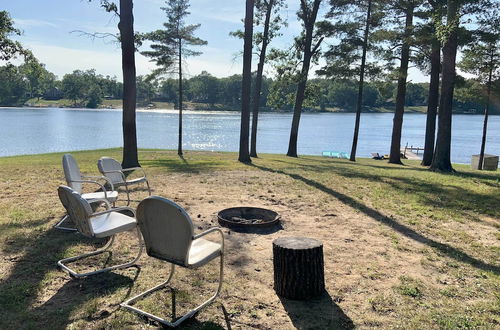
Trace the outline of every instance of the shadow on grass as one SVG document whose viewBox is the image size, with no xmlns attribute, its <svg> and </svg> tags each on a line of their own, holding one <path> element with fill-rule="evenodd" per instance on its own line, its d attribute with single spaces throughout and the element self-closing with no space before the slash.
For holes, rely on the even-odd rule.
<svg viewBox="0 0 500 330">
<path fill-rule="evenodd" d="M 141 162 L 144 167 L 148 167 L 152 168 L 156 167 L 165 168 L 170 171 L 188 173 L 198 173 L 209 170 L 217 168 L 225 164 L 224 162 L 211 160 L 204 162 L 189 163 L 185 158 L 180 159 L 178 158 L 174 158 L 170 159 L 164 159 L 142 160 Z"/>
<path fill-rule="evenodd" d="M 88 239 L 76 233 L 63 232 L 53 228 L 43 231 L 35 228 L 32 232 L 35 237 L 17 233 L 9 236 L 10 244 L 6 243 L 2 251 L 4 255 L 14 254 L 23 254 L 15 259 L 15 264 L 9 269 L 8 274 L 0 282 L 0 328 L 6 329 L 23 328 L 64 328 L 71 322 L 70 317 L 71 313 L 87 301 L 98 296 L 104 296 L 126 285 L 132 285 L 133 281 L 129 277 L 110 273 L 106 273 L 80 280 L 69 280 L 69 276 L 65 272 L 57 276 L 46 277 L 48 273 L 57 270 L 57 260 L 61 259 L 67 249 L 80 243 L 93 245 L 95 247 L 104 245 L 104 241 L 99 241 Z M 33 308 L 39 299 L 43 299 L 39 294 L 47 294 L 46 286 L 55 281 L 62 280 L 68 280 L 56 293 L 40 306 Z"/>
<path fill-rule="evenodd" d="M 39 226 L 44 225 L 49 222 L 52 221 L 52 218 L 48 217 L 39 219 L 35 220 L 25 221 L 20 221 L 4 223 L 0 224 L 0 231 L 2 231 L 12 229 L 18 229 L 35 228 Z"/>
<path fill-rule="evenodd" d="M 300 175 L 279 170 L 275 170 L 258 165 L 252 164 L 252 166 L 264 171 L 286 175 L 293 179 L 298 180 L 327 194 L 339 200 L 349 206 L 360 211 L 375 220 L 389 227 L 403 235 L 411 239 L 429 246 L 437 250 L 447 256 L 461 262 L 467 263 L 479 269 L 493 272 L 497 275 L 500 274 L 500 267 L 488 264 L 471 256 L 460 250 L 451 246 L 429 238 L 402 224 L 384 215 L 378 211 L 369 207 L 353 198 L 324 185 L 313 180 L 304 177 Z"/>
<path fill-rule="evenodd" d="M 431 171 L 427 168 L 422 166 L 418 167 L 413 164 L 403 164 L 403 166 L 395 164 L 391 166 L 385 161 L 377 161 L 377 163 L 372 164 L 356 162 L 352 162 L 347 160 L 342 160 L 322 159 L 306 157 L 299 158 L 305 160 L 308 162 L 314 162 L 322 165 L 311 165 L 326 170 L 332 169 L 332 163 L 349 166 L 362 167 L 366 167 L 383 170 L 398 170 L 422 172 L 436 173 Z M 472 178 L 484 180 L 490 180 L 500 182 L 500 173 L 496 172 L 492 172 L 488 173 L 479 171 L 475 172 L 463 171 L 459 169 L 452 173 L 440 172 L 441 175 L 460 177 L 467 178 Z M 278 159 L 274 159 L 273 161 L 306 168 L 310 167 L 310 164 L 301 164 L 297 162 L 289 161 Z M 490 185 L 490 183 L 482 182 L 485 184 Z"/>
<path fill-rule="evenodd" d="M 246 227 L 242 226 L 238 226 L 234 227 L 235 226 L 228 227 L 230 230 L 238 233 L 249 234 L 267 235 L 272 234 L 284 229 L 280 222 L 278 224 L 270 226 L 264 227 L 260 227 L 256 226 L 252 227 L 251 225 Z"/>
<path fill-rule="evenodd" d="M 32 312 L 37 324 L 43 324 L 45 327 L 53 329 L 62 329 L 66 328 L 68 324 L 78 320 L 77 318 L 71 319 L 71 315 L 76 309 L 80 309 L 88 301 L 101 297 L 109 296 L 121 288 L 125 287 L 129 287 L 128 293 L 129 295 L 134 282 L 132 278 L 111 272 L 108 272 L 97 275 L 77 280 L 71 280 L 66 283 L 48 300 L 42 305 L 34 309 Z M 111 316 L 114 312 L 120 308 L 119 304 L 108 304 L 106 308 L 98 310 L 95 306 L 90 306 L 83 311 L 85 315 L 79 317 L 87 322 L 97 321 Z M 56 318 L 52 315 L 56 313 Z"/>
<path fill-rule="evenodd" d="M 475 216 L 469 212 L 473 210 L 478 213 L 495 217 L 499 215 L 498 209 L 491 206 L 500 204 L 500 195 L 491 193 L 489 194 L 477 192 L 467 188 L 464 182 L 463 186 L 436 183 L 413 176 L 405 176 L 411 168 L 387 167 L 391 170 L 405 170 L 399 174 L 384 174 L 384 171 L 371 171 L 369 172 L 361 171 L 357 168 L 342 165 L 355 163 L 347 162 L 338 163 L 339 166 L 332 166 L 331 164 L 319 165 L 295 164 L 292 162 L 277 160 L 277 162 L 286 163 L 301 168 L 306 171 L 312 171 L 320 173 L 332 173 L 347 178 L 356 178 L 366 180 L 377 184 L 382 183 L 390 185 L 398 190 L 413 194 L 418 197 L 420 203 L 435 208 L 446 208 L 452 210 L 466 218 L 479 222 L 483 222 L 480 217 Z M 484 174 L 486 175 L 481 175 L 481 184 L 496 188 L 500 187 L 500 183 L 484 180 L 498 180 L 498 176 Z M 464 172 L 448 175 L 466 179 L 477 178 L 477 175 Z M 484 223 L 491 226 L 491 223 Z"/>
<path fill-rule="evenodd" d="M 355 327 L 353 322 L 332 299 L 328 292 L 326 292 L 320 297 L 304 301 L 292 300 L 281 297 L 279 298 L 295 328 L 300 329 L 354 329 Z"/>
</svg>

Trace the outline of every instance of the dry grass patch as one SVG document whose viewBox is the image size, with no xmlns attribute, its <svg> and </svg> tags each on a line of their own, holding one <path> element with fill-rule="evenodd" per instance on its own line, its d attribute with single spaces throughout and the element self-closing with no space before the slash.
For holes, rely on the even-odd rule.
<svg viewBox="0 0 500 330">
<path fill-rule="evenodd" d="M 224 208 L 243 205 L 270 208 L 283 215 L 282 229 L 268 234 L 242 233 L 224 229 L 227 241 L 224 285 L 221 297 L 233 328 L 284 329 L 375 327 L 394 328 L 494 328 L 500 326 L 499 236 L 500 214 L 500 174 L 493 172 L 474 172 L 457 165 L 458 173 L 450 175 L 432 173 L 412 162 L 405 166 L 394 166 L 382 161 L 362 159 L 355 163 L 316 157 L 289 158 L 276 155 L 263 155 L 251 165 L 239 164 L 234 153 L 187 152 L 183 161 L 170 151 L 144 150 L 140 152 L 140 162 L 146 170 L 154 193 L 172 199 L 184 207 L 193 218 L 197 232 L 216 225 L 216 213 Z M 75 281 L 56 269 L 55 262 L 64 256 L 101 246 L 104 242 L 58 231 L 51 228 L 64 213 L 55 189 L 62 183 L 61 154 L 40 155 L 0 158 L 0 328 L 131 328 L 155 326 L 118 307 L 126 298 L 167 279 L 169 266 L 144 255 L 140 260 L 140 266 Z M 327 294 L 311 301 L 300 302 L 281 299 L 273 292 L 272 241 L 281 236 L 309 236 L 323 241 Z M 195 272 L 178 269 L 172 284 L 178 289 L 179 314 L 211 294 L 217 280 L 217 260 Z M 224 315 L 217 302 L 201 313 L 185 327 L 199 329 L 218 329 L 226 327 Z M 96 160 L 105 155 L 120 158 L 120 149 L 73 152 L 83 172 L 97 174 Z M 166 316 L 170 309 L 171 292 L 165 291 L 147 298 L 141 307 Z M 118 236 L 118 246 L 123 254 L 113 256 L 112 263 L 133 255 L 136 241 L 131 232 Z M 147 193 L 138 190 L 133 196 L 135 205 Z M 104 263 L 106 259 L 96 259 L 95 263 Z M 92 265 L 83 263 L 79 267 Z"/>
</svg>

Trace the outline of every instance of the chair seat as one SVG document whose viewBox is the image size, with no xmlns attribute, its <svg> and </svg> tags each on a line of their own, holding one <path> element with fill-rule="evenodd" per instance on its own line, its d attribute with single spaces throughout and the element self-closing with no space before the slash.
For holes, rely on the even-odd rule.
<svg viewBox="0 0 500 330">
<path fill-rule="evenodd" d="M 215 258 L 221 255 L 221 245 L 201 238 L 192 241 L 191 247 L 189 251 L 188 262 L 188 267 L 192 268 L 196 268 L 202 266 L 210 261 Z"/>
<path fill-rule="evenodd" d="M 112 212 L 91 218 L 92 227 L 95 237 L 99 238 L 108 237 L 117 233 L 133 229 L 136 227 L 136 220 L 133 218 L 117 212 Z"/>
<path fill-rule="evenodd" d="M 93 193 L 86 193 L 82 194 L 82 198 L 83 198 L 91 203 L 93 199 L 105 199 L 105 195 L 104 192 L 95 192 Z M 113 202 L 117 200 L 118 196 L 118 192 L 116 191 L 107 191 L 106 193 L 108 201 Z"/>
<path fill-rule="evenodd" d="M 141 177 L 132 179 L 126 181 L 127 184 L 135 184 L 145 182 L 147 181 L 146 177 Z M 125 185 L 125 182 L 121 181 L 122 182 L 114 182 L 114 185 L 117 186 L 121 186 Z"/>
<path fill-rule="evenodd" d="M 140 178 L 136 178 L 129 180 L 127 180 L 127 183 L 130 184 L 134 184 L 144 182 L 147 180 L 146 177 L 138 177 Z"/>
</svg>

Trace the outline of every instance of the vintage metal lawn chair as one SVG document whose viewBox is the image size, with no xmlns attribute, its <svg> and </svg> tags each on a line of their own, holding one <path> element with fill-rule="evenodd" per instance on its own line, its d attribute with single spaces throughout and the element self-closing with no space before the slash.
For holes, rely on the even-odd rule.
<svg viewBox="0 0 500 330">
<path fill-rule="evenodd" d="M 100 212 L 93 212 L 88 201 L 81 196 L 80 194 L 69 187 L 61 185 L 58 189 L 59 198 L 68 213 L 69 217 L 75 222 L 77 229 L 82 235 L 89 237 L 101 238 L 110 237 L 106 245 L 102 248 L 93 252 L 88 253 L 73 257 L 66 258 L 58 261 L 58 265 L 61 269 L 65 270 L 73 277 L 83 277 L 117 269 L 126 268 L 134 265 L 141 255 L 143 247 L 141 236 L 135 217 L 135 210 L 129 207 L 123 207 L 113 208 Z M 134 229 L 134 227 L 137 231 L 137 235 L 139 242 L 139 251 L 136 257 L 132 261 L 125 263 L 108 267 L 94 271 L 79 273 L 68 267 L 66 263 L 71 262 L 108 251 L 112 245 L 116 234 Z M 130 211 L 134 217 L 123 214 L 118 211 Z"/>
<path fill-rule="evenodd" d="M 166 281 L 124 302 L 120 306 L 174 328 L 215 300 L 221 291 L 223 275 L 224 237 L 220 228 L 214 227 L 195 236 L 192 220 L 182 207 L 167 199 L 156 196 L 151 196 L 142 201 L 137 208 L 137 220 L 145 242 L 147 254 L 152 257 L 169 262 L 171 266 L 170 273 Z M 204 302 L 181 317 L 176 318 L 175 307 L 174 290 L 172 296 L 172 320 L 169 321 L 132 306 L 136 301 L 154 292 L 165 288 L 173 277 L 175 265 L 191 269 L 200 267 L 220 256 L 220 271 L 218 287 L 214 295 Z M 203 236 L 216 231 L 222 236 L 220 244 L 202 238 Z"/>
<path fill-rule="evenodd" d="M 86 200 L 90 203 L 99 203 L 106 202 L 109 209 L 109 203 L 114 204 L 118 197 L 118 192 L 114 190 L 112 182 L 107 178 L 103 176 L 90 176 L 82 175 L 76 161 L 71 154 L 65 154 L 62 159 L 63 170 L 67 185 L 82 196 Z M 63 226 L 63 223 L 70 219 L 66 214 L 54 227 L 58 229 L 72 231 L 76 231 L 76 228 L 68 227 Z M 83 184 L 92 184 L 99 187 L 100 191 L 88 193 L 83 193 Z M 104 183 L 103 185 L 96 180 L 104 180 L 112 190 L 107 190 Z"/>
<path fill-rule="evenodd" d="M 98 161 L 97 165 L 100 172 L 110 180 L 116 188 L 117 187 L 124 186 L 127 194 L 128 204 L 130 203 L 130 197 L 129 186 L 142 183 L 146 184 L 149 195 L 151 195 L 151 191 L 149 183 L 144 170 L 140 167 L 136 167 L 123 169 L 120 163 L 114 159 L 109 157 L 101 157 Z M 127 179 L 126 173 L 128 172 L 137 171 L 142 171 L 142 176 L 137 177 L 132 179 Z"/>
</svg>

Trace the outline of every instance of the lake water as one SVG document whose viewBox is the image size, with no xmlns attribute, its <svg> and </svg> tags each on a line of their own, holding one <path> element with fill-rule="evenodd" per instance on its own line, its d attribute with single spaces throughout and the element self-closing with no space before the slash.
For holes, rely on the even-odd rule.
<svg viewBox="0 0 500 330">
<path fill-rule="evenodd" d="M 118 147 L 122 146 L 121 110 L 88 110 L 49 108 L 36 109 L 26 108 L 0 108 L 0 120 L 2 127 L 0 134 L 0 156 L 4 156 Z M 236 112 L 201 112 L 186 111 L 184 118 L 184 150 L 237 151 L 239 144 L 240 113 Z M 301 118 L 298 147 L 299 154 L 308 155 L 320 155 L 322 151 L 329 150 L 350 152 L 354 122 L 354 113 L 304 113 Z M 173 110 L 137 111 L 138 146 L 143 148 L 177 149 L 178 113 Z M 357 156 L 362 157 L 370 157 L 370 152 L 388 153 L 390 147 L 393 113 L 363 113 L 361 119 L 361 124 Z M 483 120 L 482 115 L 453 115 L 452 161 L 456 163 L 470 163 L 471 154 L 479 154 Z M 259 117 L 258 146 L 257 151 L 261 153 L 286 153 L 288 144 L 292 114 L 262 113 Z M 425 114 L 405 114 L 401 145 L 424 146 Z M 500 116 L 490 116 L 486 153 L 500 155 Z"/>
</svg>

